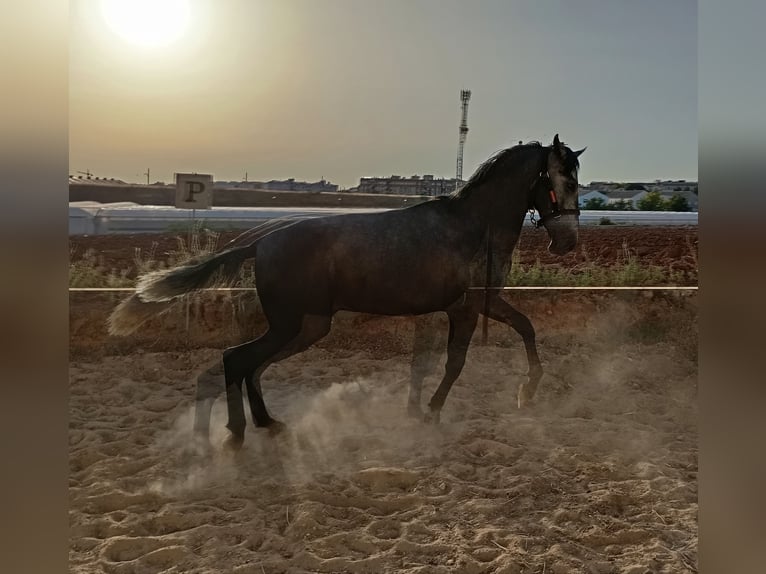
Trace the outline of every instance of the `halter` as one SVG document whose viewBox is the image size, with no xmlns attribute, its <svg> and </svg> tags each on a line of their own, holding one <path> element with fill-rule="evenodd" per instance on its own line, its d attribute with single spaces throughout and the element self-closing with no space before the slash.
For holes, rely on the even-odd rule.
<svg viewBox="0 0 766 574">
<path fill-rule="evenodd" d="M 543 213 L 542 209 L 536 205 L 536 198 L 533 197 L 529 211 L 530 217 L 530 221 L 535 228 L 543 227 L 546 221 L 559 219 L 561 215 L 580 215 L 580 209 L 559 209 L 558 205 L 558 201 L 547 171 L 543 172 L 541 171 L 529 189 L 533 189 L 540 185 L 545 185 L 549 191 L 551 209 Z M 541 216 L 539 220 L 534 218 L 535 208 Z"/>
<path fill-rule="evenodd" d="M 535 228 L 539 228 L 543 226 L 545 222 L 551 219 L 558 219 L 562 215 L 567 215 L 569 214 L 580 215 L 580 209 L 559 209 L 557 199 L 549 175 L 547 171 L 541 171 L 531 185 L 530 190 L 534 189 L 539 185 L 544 185 L 548 189 L 551 205 L 550 210 L 544 213 L 536 204 L 536 197 L 533 196 L 529 207 L 530 221 Z M 482 344 L 486 345 L 488 337 L 488 320 L 490 304 L 489 293 L 492 274 L 492 243 L 493 231 L 491 223 L 487 230 L 486 257 L 486 277 L 484 291 L 484 301 L 482 335 Z M 540 214 L 540 219 L 536 220 L 534 216 L 535 208 Z"/>
</svg>

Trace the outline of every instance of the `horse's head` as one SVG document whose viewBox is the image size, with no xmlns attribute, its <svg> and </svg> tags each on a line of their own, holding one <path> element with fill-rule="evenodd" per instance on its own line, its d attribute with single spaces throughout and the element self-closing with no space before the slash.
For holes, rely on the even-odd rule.
<svg viewBox="0 0 766 574">
<path fill-rule="evenodd" d="M 586 148 L 575 152 L 560 142 L 557 134 L 547 152 L 541 172 L 534 184 L 533 195 L 533 204 L 541 216 L 538 224 L 545 227 L 551 239 L 548 251 L 557 255 L 563 255 L 574 249 L 578 240 L 579 217 L 578 200 L 578 172 L 579 164 L 578 157 Z"/>
</svg>

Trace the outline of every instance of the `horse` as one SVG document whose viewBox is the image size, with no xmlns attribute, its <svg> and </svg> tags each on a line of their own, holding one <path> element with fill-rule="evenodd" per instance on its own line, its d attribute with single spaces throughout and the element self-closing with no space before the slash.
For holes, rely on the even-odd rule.
<svg viewBox="0 0 766 574">
<path fill-rule="evenodd" d="M 437 362 L 446 341 L 438 330 L 434 315 L 423 315 L 415 318 L 412 357 L 410 364 L 409 391 L 406 412 L 413 418 L 424 418 L 421 406 L 422 386 L 425 378 L 436 370 Z M 544 373 L 536 345 L 536 332 L 528 317 L 509 303 L 499 297 L 493 297 L 486 315 L 511 327 L 521 336 L 526 352 L 528 367 L 527 382 L 520 384 L 517 393 L 517 408 L 522 408 L 533 400 L 539 382 Z M 216 360 L 199 374 L 196 380 L 194 430 L 197 436 L 206 438 L 209 434 L 209 424 L 213 403 L 225 390 L 222 361 Z M 230 248 L 255 239 L 275 230 L 295 223 L 297 219 L 285 217 L 273 220 L 245 232 L 229 242 L 224 248 Z M 488 292 L 474 290 L 465 294 L 464 304 L 473 306 L 477 314 L 485 314 L 484 306 Z M 257 392 L 262 396 L 260 377 L 264 369 L 260 369 L 250 381 L 246 381 L 248 392 Z M 540 179 L 537 185 L 545 185 Z M 272 426 L 273 431 L 279 428 Z"/>
<path fill-rule="evenodd" d="M 255 380 L 269 365 L 306 350 L 329 332 L 333 315 L 342 310 L 392 316 L 429 314 L 439 311 L 447 312 L 449 330 L 445 373 L 428 406 L 427 420 L 437 423 L 452 384 L 460 374 L 480 312 L 467 290 L 474 285 L 486 287 L 484 313 L 502 319 L 508 312 L 495 288 L 503 285 L 527 210 L 534 208 L 540 213 L 540 222 L 550 236 L 549 252 L 563 256 L 577 246 L 579 225 L 578 186 L 579 152 L 561 143 L 557 134 L 549 147 L 534 141 L 501 150 L 482 164 L 463 187 L 450 194 L 409 207 L 377 213 L 345 214 L 301 220 L 275 229 L 243 245 L 169 269 L 151 272 L 139 278 L 135 294 L 115 308 L 108 321 L 111 334 L 128 334 L 171 300 L 221 282 L 232 281 L 245 260 L 255 260 L 256 290 L 269 327 L 261 337 L 224 350 L 223 361 L 228 417 L 226 447 L 236 450 L 243 446 L 246 423 L 241 385 L 246 384 L 250 408 L 255 424 L 277 434 L 285 425 L 270 416 Z"/>
</svg>

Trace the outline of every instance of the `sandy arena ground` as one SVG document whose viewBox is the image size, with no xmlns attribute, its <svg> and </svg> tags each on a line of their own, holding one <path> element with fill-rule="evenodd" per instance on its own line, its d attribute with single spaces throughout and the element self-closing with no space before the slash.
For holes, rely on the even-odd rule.
<svg viewBox="0 0 766 574">
<path fill-rule="evenodd" d="M 697 404 L 696 311 L 647 299 L 642 304 L 613 303 L 555 330 L 535 321 L 545 372 L 534 407 L 519 412 L 515 406 L 516 385 L 525 378 L 526 362 L 519 337 L 498 325 L 488 346 L 472 345 L 464 371 L 448 398 L 438 427 L 408 418 L 405 410 L 410 357 L 399 349 L 367 350 L 331 341 L 270 368 L 263 377 L 264 397 L 273 415 L 289 425 L 289 431 L 276 438 L 249 426 L 243 451 L 234 456 L 220 449 L 226 418 L 223 399 L 215 404 L 211 435 L 214 450 L 208 457 L 194 450 L 191 438 L 195 376 L 220 357 L 220 348 L 74 357 L 70 377 L 70 571 L 77 573 L 216 573 L 261 574 L 317 572 L 498 573 L 696 573 L 697 537 Z M 434 375 L 424 390 L 424 404 L 439 381 Z M 669 319 L 657 324 L 645 317 Z"/>
</svg>

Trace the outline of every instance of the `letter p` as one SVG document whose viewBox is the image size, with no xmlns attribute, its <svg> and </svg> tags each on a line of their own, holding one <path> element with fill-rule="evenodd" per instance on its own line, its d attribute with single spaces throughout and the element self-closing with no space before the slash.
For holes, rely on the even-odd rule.
<svg viewBox="0 0 766 574">
<path fill-rule="evenodd" d="M 194 195 L 203 192 L 205 188 L 203 183 L 196 181 L 186 181 L 186 192 L 187 190 L 185 201 L 188 202 L 195 202 Z"/>
</svg>

